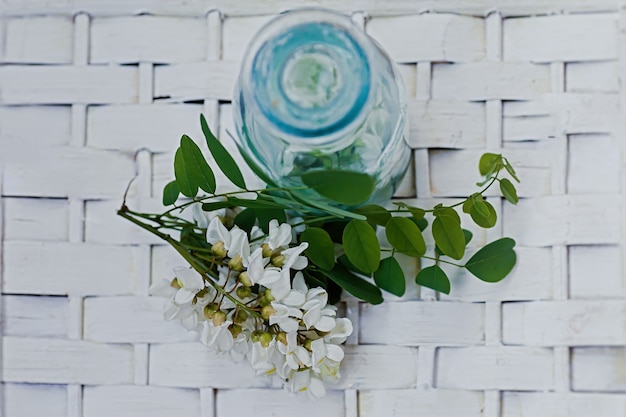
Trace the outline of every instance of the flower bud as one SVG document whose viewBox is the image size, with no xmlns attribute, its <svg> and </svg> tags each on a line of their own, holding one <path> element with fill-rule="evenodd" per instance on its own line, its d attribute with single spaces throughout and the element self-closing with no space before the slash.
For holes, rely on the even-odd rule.
<svg viewBox="0 0 626 417">
<path fill-rule="evenodd" d="M 225 323 L 227 317 L 225 312 L 219 310 L 214 313 L 212 320 L 213 326 L 218 327 Z"/>
<path fill-rule="evenodd" d="M 231 324 L 228 328 L 228 329 L 231 333 L 233 337 L 233 338 L 237 338 L 238 335 L 241 334 L 242 330 L 243 330 L 241 326 L 237 324 Z"/>
<path fill-rule="evenodd" d="M 253 343 L 255 342 L 259 342 L 260 340 L 260 338 L 263 333 L 263 332 L 259 330 L 256 330 L 252 332 L 250 338 Z"/>
<path fill-rule="evenodd" d="M 284 265 L 286 258 L 285 256 L 281 254 L 282 255 L 278 255 L 271 258 L 271 264 L 275 266 L 280 268 L 281 267 Z"/>
<path fill-rule="evenodd" d="M 225 246 L 223 241 L 219 241 L 214 244 L 213 244 L 211 248 L 211 252 L 216 256 L 221 258 L 226 257 L 227 253 Z"/>
<path fill-rule="evenodd" d="M 249 275 L 248 272 L 244 271 L 245 272 L 241 272 L 238 278 L 239 282 L 245 286 L 246 287 L 251 287 L 253 284 L 252 280 Z"/>
<path fill-rule="evenodd" d="M 287 334 L 284 332 L 280 332 L 276 335 L 276 339 L 279 343 L 280 342 L 285 345 L 289 344 L 288 343 L 287 338 Z"/>
<path fill-rule="evenodd" d="M 171 281 L 170 286 L 173 288 L 178 289 L 182 288 L 182 283 L 177 279 L 179 278 L 175 278 Z"/>
<path fill-rule="evenodd" d="M 265 320 L 269 320 L 270 317 L 276 313 L 275 309 L 270 305 L 265 305 L 267 306 L 262 307 L 261 311 L 261 315 Z"/>
<path fill-rule="evenodd" d="M 263 332 L 260 337 L 259 340 L 262 346 L 267 348 L 273 339 L 273 336 L 269 333 L 267 332 Z"/>
<path fill-rule="evenodd" d="M 250 297 L 251 293 L 251 289 L 249 287 L 245 287 L 239 286 L 236 291 L 236 295 L 241 299 L 246 299 L 244 298 Z"/>
<path fill-rule="evenodd" d="M 233 319 L 234 322 L 238 324 L 244 323 L 247 319 L 248 317 L 248 313 L 244 310 L 238 310 L 236 314 Z"/>
<path fill-rule="evenodd" d="M 231 270 L 238 271 L 242 271 L 244 267 L 243 266 L 243 261 L 241 255 L 237 255 L 229 261 L 228 265 Z"/>
<path fill-rule="evenodd" d="M 271 289 L 267 289 L 259 294 L 260 296 L 259 305 L 262 307 L 269 305 L 271 302 L 275 300 L 275 299 L 271 294 Z"/>
<path fill-rule="evenodd" d="M 268 258 L 271 257 L 273 252 L 268 243 L 263 243 L 261 247 L 262 249 L 262 255 L 264 258 Z"/>
<path fill-rule="evenodd" d="M 204 307 L 203 311 L 204 315 L 207 320 L 212 320 L 216 311 L 218 311 L 218 305 L 214 303 L 213 303 Z"/>
</svg>

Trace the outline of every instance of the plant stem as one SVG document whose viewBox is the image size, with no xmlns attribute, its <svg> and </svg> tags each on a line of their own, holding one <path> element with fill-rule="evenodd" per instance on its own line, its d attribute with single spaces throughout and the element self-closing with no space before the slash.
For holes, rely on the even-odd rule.
<svg viewBox="0 0 626 417">
<path fill-rule="evenodd" d="M 118 210 L 117 214 L 166 241 L 195 269 L 215 290 L 227 298 L 235 304 L 246 310 L 248 312 L 261 318 L 259 314 L 238 300 L 216 283 L 216 277 L 214 277 L 202 267 L 188 251 L 184 246 L 170 236 L 161 232 L 154 227 L 135 218 L 129 212 L 128 208 L 124 205 Z"/>
<path fill-rule="evenodd" d="M 452 265 L 460 268 L 464 268 L 466 266 L 441 259 L 437 257 L 432 257 L 424 255 L 420 257 L 422 258 L 432 260 Z"/>
</svg>

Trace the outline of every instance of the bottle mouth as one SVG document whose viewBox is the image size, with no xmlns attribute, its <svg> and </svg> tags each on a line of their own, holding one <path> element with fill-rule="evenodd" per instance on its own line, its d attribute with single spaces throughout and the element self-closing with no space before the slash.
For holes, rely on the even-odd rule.
<svg viewBox="0 0 626 417">
<path fill-rule="evenodd" d="M 365 40 L 366 35 L 345 16 L 317 9 L 311 9 L 285 13 L 267 25 L 252 44 L 243 67 L 244 82 L 248 78 L 255 103 L 262 115 L 287 138 L 294 137 L 320 141 L 324 137 L 342 130 L 357 120 L 370 96 L 370 61 Z"/>
</svg>

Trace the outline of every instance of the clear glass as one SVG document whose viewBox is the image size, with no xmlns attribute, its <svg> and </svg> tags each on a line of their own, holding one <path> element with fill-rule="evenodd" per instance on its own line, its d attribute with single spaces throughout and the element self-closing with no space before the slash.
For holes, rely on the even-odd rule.
<svg viewBox="0 0 626 417">
<path fill-rule="evenodd" d="M 405 100 L 402 80 L 394 64 L 378 44 L 353 23 L 349 17 L 324 9 L 299 9 L 282 14 L 262 28 L 248 47 L 233 98 L 233 113 L 239 144 L 251 159 L 281 187 L 302 187 L 300 175 L 311 170 L 334 169 L 369 173 L 375 180 L 376 190 L 368 202 L 377 202 L 391 197 L 409 162 L 410 151 L 405 142 Z M 311 190 L 310 198 L 324 199 Z"/>
</svg>

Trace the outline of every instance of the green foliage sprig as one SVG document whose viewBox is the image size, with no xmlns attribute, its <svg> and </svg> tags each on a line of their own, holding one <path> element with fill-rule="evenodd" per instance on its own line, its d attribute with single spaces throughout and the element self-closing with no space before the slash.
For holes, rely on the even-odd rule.
<svg viewBox="0 0 626 417">
<path fill-rule="evenodd" d="M 500 154 L 486 153 L 479 160 L 479 172 L 485 178 L 476 185 L 483 188 L 460 202 L 449 206 L 439 204 L 429 209 L 412 206 L 400 201 L 391 201 L 391 209 L 375 204 L 362 205 L 374 192 L 375 180 L 365 173 L 331 170 L 302 172 L 301 178 L 306 187 L 284 188 L 275 183 L 241 151 L 242 156 L 252 171 L 267 184 L 265 188 L 250 190 L 237 163 L 210 130 L 202 115 L 201 124 L 208 148 L 219 169 L 238 190 L 218 194 L 215 174 L 196 143 L 186 135 L 182 136 L 174 161 L 175 179 L 166 185 L 163 192 L 163 204 L 171 207 L 158 215 L 131 211 L 124 203 L 117 213 L 170 243 L 195 269 L 210 276 L 216 261 L 205 238 L 206 229 L 176 214 L 199 202 L 205 212 L 234 208 L 235 215 L 227 226 L 236 226 L 250 233 L 255 225 L 267 234 L 270 221 L 275 218 L 280 224 L 290 220 L 302 229 L 297 236 L 298 242 L 309 242 L 305 254 L 310 263 L 303 273 L 308 284 L 325 288 L 334 302 L 338 301 L 342 290 L 372 304 L 383 302 L 382 290 L 401 297 L 406 291 L 406 279 L 395 254 L 432 260 L 434 264 L 420 270 L 414 280 L 418 284 L 449 295 L 450 281 L 441 265 L 446 264 L 465 269 L 484 282 L 498 282 L 510 273 L 516 263 L 515 242 L 512 238 L 502 238 L 489 243 L 463 262 L 472 233 L 463 228 L 458 209 L 469 215 L 475 224 L 483 228 L 493 228 L 497 221 L 496 209 L 485 198 L 485 193 L 497 183 L 504 198 L 513 205 L 519 201 L 513 181 L 519 182 L 516 172 L 507 159 Z M 307 187 L 336 204 L 310 198 Z M 429 255 L 424 236 L 428 232 L 436 245 Z M 169 236 L 164 230 L 180 232 L 179 240 Z M 386 236 L 386 242 L 381 246 L 380 236 Z M 200 189 L 206 194 L 198 195 Z"/>
</svg>

